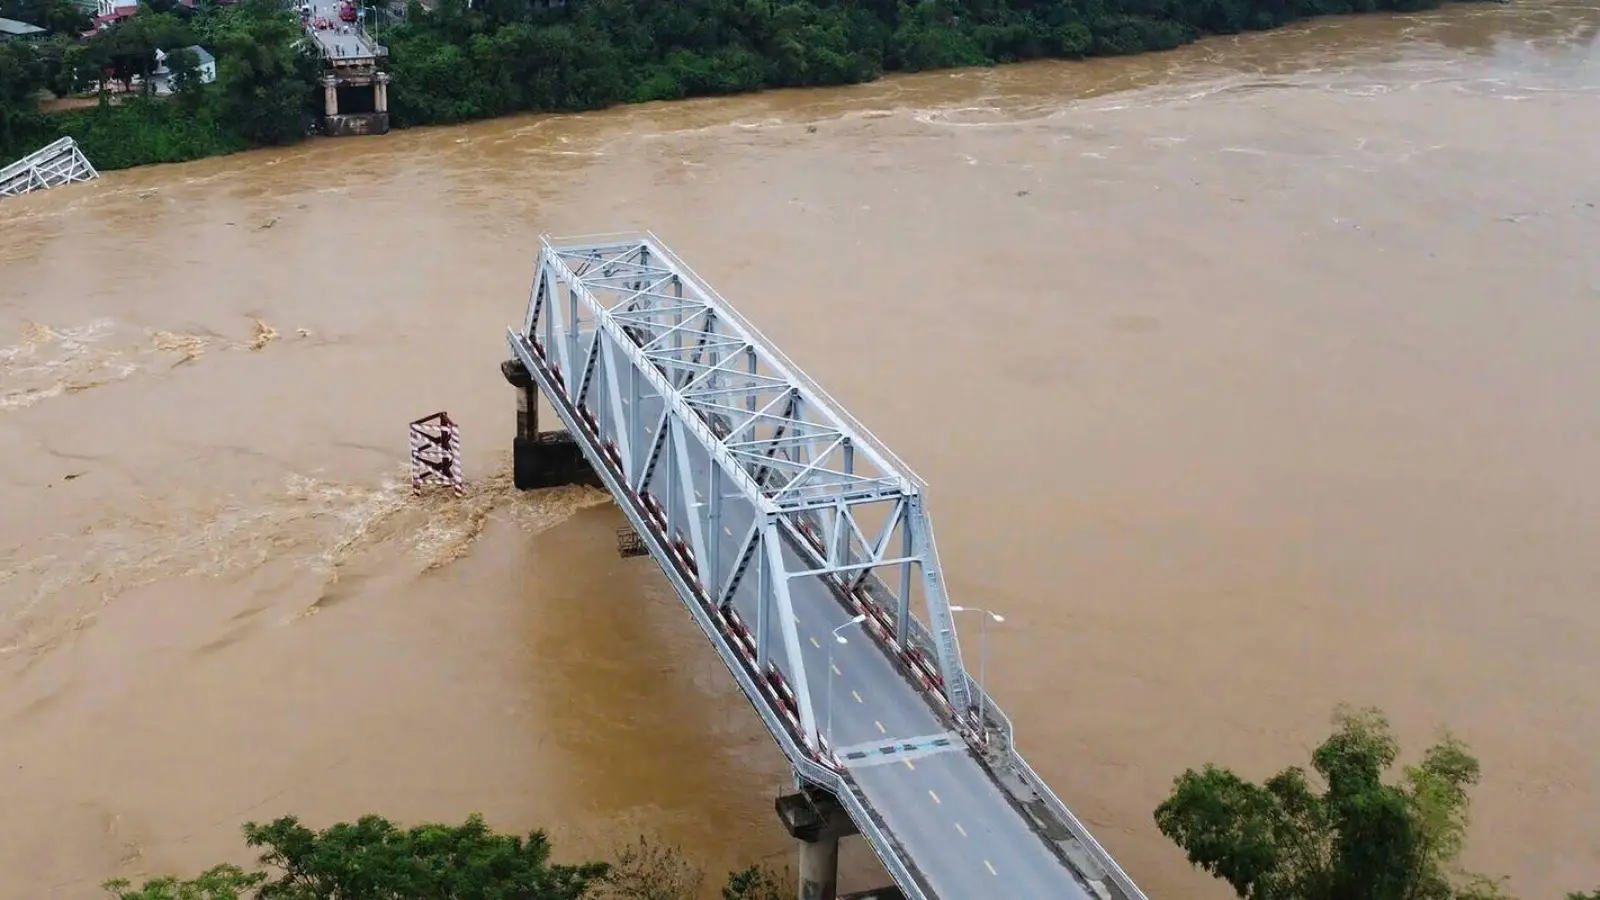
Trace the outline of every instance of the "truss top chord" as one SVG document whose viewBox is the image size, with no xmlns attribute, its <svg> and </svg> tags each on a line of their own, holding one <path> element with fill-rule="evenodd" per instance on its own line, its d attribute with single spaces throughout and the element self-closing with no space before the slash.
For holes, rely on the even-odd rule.
<svg viewBox="0 0 1600 900">
<path fill-rule="evenodd" d="M 683 322 L 640 347 L 646 358 L 674 353 L 671 347 L 655 348 L 668 334 L 683 331 L 688 336 L 755 353 L 767 374 L 745 373 L 722 367 L 698 367 L 734 385 L 709 391 L 704 385 L 685 385 L 679 396 L 695 395 L 692 405 L 700 412 L 716 412 L 718 394 L 732 404 L 740 394 L 787 392 L 803 398 L 808 411 L 804 422 L 779 410 L 763 410 L 763 416 L 774 424 L 781 421 L 796 440 L 841 437 L 854 452 L 869 458 L 880 473 L 875 479 L 849 479 L 820 465 L 804 472 L 807 478 L 777 492 L 786 508 L 796 502 L 824 500 L 820 494 L 836 494 L 846 480 L 875 493 L 924 493 L 928 484 L 899 457 L 781 351 L 699 275 L 649 231 L 556 238 L 546 235 L 541 238 L 542 257 L 560 267 L 563 279 L 593 307 L 627 330 L 631 317 L 642 315 L 631 307 L 642 298 L 656 305 L 641 314 L 655 317 L 669 312 Z M 665 297 L 649 288 L 626 289 L 621 282 L 643 283 L 653 278 L 674 277 L 682 287 L 682 296 Z M 685 328 L 685 324 L 708 312 L 714 314 L 720 334 Z M 624 302 L 608 304 L 595 293 L 609 293 Z M 740 452 L 736 441 L 725 446 L 733 456 Z M 621 275 L 606 275 L 606 270 L 619 270 Z M 834 489 L 820 490 L 823 481 Z"/>
</svg>

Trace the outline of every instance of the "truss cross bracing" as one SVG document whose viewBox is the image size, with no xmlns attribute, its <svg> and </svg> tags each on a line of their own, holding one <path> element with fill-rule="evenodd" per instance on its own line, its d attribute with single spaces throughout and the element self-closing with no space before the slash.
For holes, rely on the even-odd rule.
<svg viewBox="0 0 1600 900">
<path fill-rule="evenodd" d="M 993 895 L 1002 877 L 1012 896 L 1065 898 L 1088 897 L 1072 885 L 1111 884 L 1113 900 L 1144 900 L 1140 892 L 1012 747 L 1010 723 L 964 669 L 920 479 L 652 235 L 645 233 L 543 241 L 526 318 L 508 334 L 512 351 L 533 378 L 730 669 L 802 778 L 833 791 L 910 900 Z M 910 777 L 914 796 L 946 796 L 946 810 L 984 824 L 985 833 L 953 859 L 942 848 L 948 828 L 926 828 L 920 807 L 902 801 Z M 869 697 L 856 696 L 834 743 L 834 650 Z M 861 765 L 861 741 L 894 740 L 905 766 Z M 850 626 L 863 628 L 843 646 L 828 644 Z M 929 742 L 959 734 L 962 746 Z"/>
<path fill-rule="evenodd" d="M 88 181 L 99 176 L 71 137 L 64 137 L 19 160 L 0 169 L 0 196 L 14 196 L 80 181 Z"/>
<path fill-rule="evenodd" d="M 967 683 L 923 497 L 923 482 L 670 252 L 649 237 L 627 236 L 590 242 L 544 243 L 524 332 L 539 349 L 635 491 L 652 506 L 698 567 L 702 589 L 721 612 L 752 617 L 758 665 L 765 673 L 775 660 L 795 697 L 802 739 L 814 750 L 821 746 L 818 720 L 807 689 L 811 677 L 800 656 L 789 587 L 794 578 L 820 578 L 859 600 L 877 599 L 872 611 L 885 631 L 906 634 L 916 592 L 933 642 L 932 680 L 955 710 L 969 710 Z M 732 524 L 740 528 L 730 549 L 707 536 Z M 740 589 L 755 590 L 747 611 L 734 603 Z M 870 575 L 883 587 L 869 594 L 864 587 Z"/>
</svg>

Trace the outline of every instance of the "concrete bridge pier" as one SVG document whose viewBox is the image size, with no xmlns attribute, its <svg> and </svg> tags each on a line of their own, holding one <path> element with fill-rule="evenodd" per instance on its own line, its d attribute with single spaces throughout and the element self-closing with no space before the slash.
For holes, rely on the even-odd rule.
<svg viewBox="0 0 1600 900">
<path fill-rule="evenodd" d="M 803 786 L 798 792 L 777 797 L 774 807 L 786 829 L 799 843 L 799 900 L 839 900 L 837 891 L 839 843 L 842 838 L 858 833 L 848 814 L 829 791 L 811 786 Z"/>
<path fill-rule="evenodd" d="M 389 128 L 388 95 L 389 74 L 378 70 L 376 58 L 346 56 L 329 59 L 321 82 L 323 89 L 323 130 L 330 136 L 385 134 Z"/>
<path fill-rule="evenodd" d="M 520 360 L 510 359 L 501 363 L 502 374 L 517 392 L 516 434 L 513 440 L 513 482 L 518 489 L 525 490 L 575 484 L 589 485 L 599 487 L 602 483 L 583 455 L 573 436 L 563 430 L 544 432 L 539 431 L 539 387 Z"/>
<path fill-rule="evenodd" d="M 831 792 L 813 785 L 803 785 L 796 793 L 779 796 L 775 802 L 776 810 L 786 829 L 799 843 L 798 900 L 907 900 L 899 888 L 887 887 L 840 896 L 837 889 L 840 840 L 859 833 L 856 826 Z"/>
</svg>

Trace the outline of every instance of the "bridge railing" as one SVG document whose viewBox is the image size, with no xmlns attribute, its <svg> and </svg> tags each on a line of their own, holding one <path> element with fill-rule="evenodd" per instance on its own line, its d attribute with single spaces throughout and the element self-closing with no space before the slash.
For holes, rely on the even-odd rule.
<svg viewBox="0 0 1600 900">
<path fill-rule="evenodd" d="M 999 733 L 1003 759 L 998 764 L 1011 770 L 1027 790 L 1040 799 L 1102 874 L 1121 895 L 1122 900 L 1147 900 L 1146 896 L 1087 827 L 1055 793 L 1016 748 L 1014 724 L 998 703 L 968 670 L 962 670 L 975 710 L 982 708 L 985 721 L 980 740 L 988 741 L 988 730 Z M 923 622 L 915 616 L 908 618 L 907 634 L 897 639 L 923 653 L 933 653 L 933 637 Z M 869 576 L 868 596 L 893 596 L 892 589 L 874 576 Z M 986 760 L 992 769 L 998 762 L 990 755 Z M 998 776 L 996 781 L 1009 790 L 1004 778 Z M 989 750 L 986 742 L 979 750 Z"/>
</svg>

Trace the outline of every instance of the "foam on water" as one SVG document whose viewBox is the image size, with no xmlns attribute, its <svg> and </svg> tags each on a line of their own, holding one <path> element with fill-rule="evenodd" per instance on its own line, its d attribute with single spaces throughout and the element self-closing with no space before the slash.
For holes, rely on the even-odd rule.
<svg viewBox="0 0 1600 900">
<path fill-rule="evenodd" d="M 590 507 L 608 502 L 607 494 L 590 488 L 563 488 L 527 494 L 512 487 L 507 466 L 470 484 L 464 498 L 443 490 L 414 495 L 405 470 L 397 468 L 371 483 L 342 483 L 302 473 L 288 475 L 276 490 L 246 499 L 164 495 L 159 518 L 136 513 L 110 517 L 75 534 L 56 534 L 29 548 L 0 557 L 0 586 L 11 600 L 0 611 L 0 659 L 36 657 L 92 623 L 99 611 L 133 589 L 160 581 L 196 577 L 239 577 L 268 564 L 289 562 L 323 584 L 320 595 L 290 619 L 316 612 L 353 558 L 376 548 L 402 548 L 412 561 L 413 576 L 433 571 L 464 557 L 490 521 L 506 521 L 529 533 L 539 533 Z"/>
</svg>

